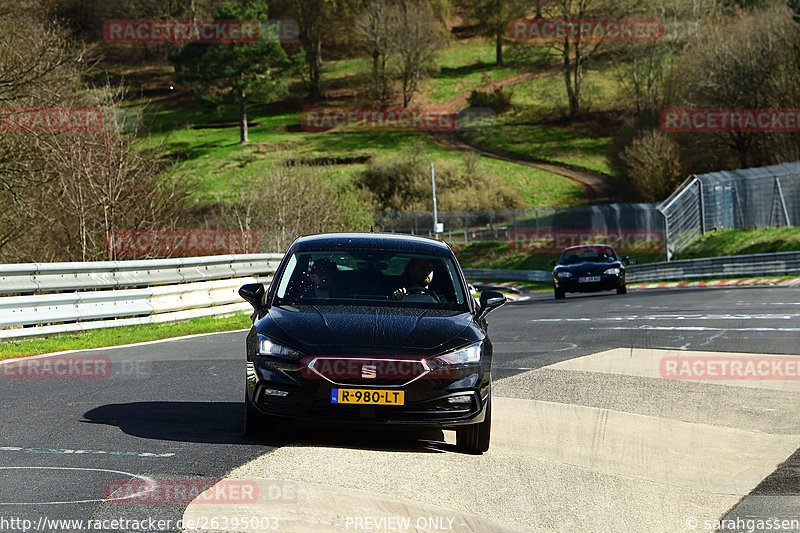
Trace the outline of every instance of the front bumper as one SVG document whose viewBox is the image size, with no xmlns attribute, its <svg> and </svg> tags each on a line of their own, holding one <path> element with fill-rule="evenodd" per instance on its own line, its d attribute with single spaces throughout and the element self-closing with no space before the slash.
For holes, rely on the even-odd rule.
<svg viewBox="0 0 800 533">
<path fill-rule="evenodd" d="M 332 383 L 324 379 L 310 379 L 303 376 L 299 368 L 264 357 L 255 357 L 253 371 L 248 373 L 247 386 L 247 398 L 258 411 L 266 415 L 313 423 L 351 424 L 427 428 L 444 428 L 483 422 L 490 390 L 491 375 L 480 365 L 469 365 L 444 378 L 426 378 L 413 381 L 393 384 L 378 380 L 350 380 L 346 383 Z M 332 388 L 348 388 L 405 390 L 405 402 L 404 406 L 335 404 L 330 401 Z"/>
<path fill-rule="evenodd" d="M 576 278 L 554 278 L 555 287 L 566 292 L 594 292 L 615 290 L 624 286 L 625 282 L 624 276 L 608 275 L 602 275 L 599 282 L 580 283 Z"/>
</svg>

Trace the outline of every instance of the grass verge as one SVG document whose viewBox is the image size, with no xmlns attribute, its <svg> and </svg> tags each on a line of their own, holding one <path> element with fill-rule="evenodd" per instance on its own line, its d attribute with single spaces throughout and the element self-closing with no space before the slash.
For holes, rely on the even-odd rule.
<svg viewBox="0 0 800 533">
<path fill-rule="evenodd" d="M 787 228 L 771 228 L 756 230 L 728 230 L 711 232 L 699 237 L 683 251 L 676 255 L 673 259 L 691 259 L 695 258 L 784 252 L 800 250 L 800 228 L 791 227 Z"/>
<path fill-rule="evenodd" d="M 202 317 L 180 322 L 109 328 L 73 333 L 52 335 L 48 337 L 13 340 L 0 342 L 0 360 L 70 350 L 76 350 L 114 346 L 178 337 L 186 335 L 227 331 L 250 328 L 251 322 L 248 314 L 237 314 L 225 317 Z"/>
</svg>

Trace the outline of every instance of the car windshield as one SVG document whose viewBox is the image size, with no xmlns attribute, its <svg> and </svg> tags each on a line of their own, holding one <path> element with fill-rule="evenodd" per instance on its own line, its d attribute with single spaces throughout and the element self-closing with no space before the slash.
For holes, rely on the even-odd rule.
<svg viewBox="0 0 800 533">
<path fill-rule="evenodd" d="M 295 253 L 290 257 L 278 283 L 274 303 L 278 305 L 366 305 L 431 308 L 464 311 L 469 310 L 455 263 L 448 257 L 388 251 L 364 251 L 354 250 L 349 252 L 337 251 L 320 251 Z"/>
<path fill-rule="evenodd" d="M 559 263 L 563 265 L 567 265 L 578 264 L 588 262 L 613 262 L 618 260 L 617 256 L 613 249 L 607 248 L 598 248 L 569 249 L 564 251 L 561 256 Z"/>
</svg>

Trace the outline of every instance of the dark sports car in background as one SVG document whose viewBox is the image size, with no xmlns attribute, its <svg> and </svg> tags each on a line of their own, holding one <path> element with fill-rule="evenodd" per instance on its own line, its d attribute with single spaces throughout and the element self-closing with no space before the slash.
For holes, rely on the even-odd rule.
<svg viewBox="0 0 800 533">
<path fill-rule="evenodd" d="M 245 284 L 238 293 L 255 307 L 253 325 L 247 337 L 247 367 L 244 432 L 248 435 L 263 433 L 286 418 L 313 423 L 358 424 L 412 428 L 446 428 L 456 430 L 457 448 L 468 453 L 482 453 L 489 448 L 491 420 L 491 377 L 492 345 L 487 335 L 486 314 L 507 302 L 503 293 L 483 290 L 478 303 L 470 295 L 465 278 L 451 249 L 444 243 L 426 238 L 370 233 L 312 235 L 295 241 L 284 257 L 266 294 L 263 284 Z"/>
<path fill-rule="evenodd" d="M 558 262 L 552 260 L 551 265 L 555 267 L 553 272 L 554 290 L 555 299 L 564 299 L 567 292 L 593 292 L 611 290 L 616 290 L 617 294 L 623 294 L 627 293 L 625 278 L 625 265 L 632 261 L 626 256 L 619 257 L 612 246 L 606 245 L 581 245 L 567 248 L 563 250 Z"/>
</svg>

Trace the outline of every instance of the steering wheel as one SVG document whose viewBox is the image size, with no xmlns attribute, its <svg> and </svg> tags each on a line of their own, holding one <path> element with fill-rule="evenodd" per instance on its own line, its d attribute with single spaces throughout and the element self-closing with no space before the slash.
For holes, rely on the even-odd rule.
<svg viewBox="0 0 800 533">
<path fill-rule="evenodd" d="M 424 294 L 433 297 L 437 303 L 442 303 L 440 299 L 438 294 L 431 290 L 424 287 L 411 287 L 407 289 L 407 294 Z"/>
</svg>

